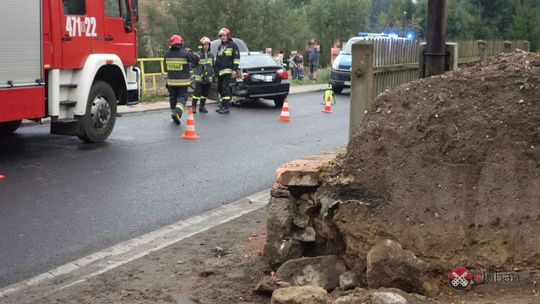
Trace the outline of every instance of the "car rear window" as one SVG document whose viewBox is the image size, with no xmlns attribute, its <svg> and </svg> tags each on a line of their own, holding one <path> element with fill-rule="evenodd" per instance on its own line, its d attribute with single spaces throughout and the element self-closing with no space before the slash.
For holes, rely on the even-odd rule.
<svg viewBox="0 0 540 304">
<path fill-rule="evenodd" d="M 271 57 L 268 55 L 247 55 L 242 54 L 240 60 L 240 67 L 242 68 L 263 67 L 275 66 L 279 66 L 275 60 Z"/>
</svg>

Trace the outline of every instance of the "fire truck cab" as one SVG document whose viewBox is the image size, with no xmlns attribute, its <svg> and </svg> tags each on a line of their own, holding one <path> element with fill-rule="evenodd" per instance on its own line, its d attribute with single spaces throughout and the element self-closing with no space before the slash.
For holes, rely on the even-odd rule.
<svg viewBox="0 0 540 304">
<path fill-rule="evenodd" d="M 50 116 L 51 134 L 75 135 L 87 142 L 102 142 L 109 136 L 115 124 L 117 105 L 139 101 L 140 73 L 137 67 L 137 36 L 135 25 L 137 18 L 137 0 L 1 0 L 0 5 L 0 135 L 14 132 L 25 118 L 37 121 Z"/>
</svg>

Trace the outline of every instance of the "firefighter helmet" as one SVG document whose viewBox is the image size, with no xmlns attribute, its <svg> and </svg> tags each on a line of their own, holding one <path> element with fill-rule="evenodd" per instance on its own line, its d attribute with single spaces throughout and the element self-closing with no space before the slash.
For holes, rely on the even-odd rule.
<svg viewBox="0 0 540 304">
<path fill-rule="evenodd" d="M 170 38 L 170 45 L 183 44 L 183 38 L 181 36 L 177 35 L 172 35 Z"/>
<path fill-rule="evenodd" d="M 225 35 L 226 35 L 227 39 L 230 39 L 231 37 L 231 33 L 229 29 L 225 28 L 221 28 L 218 34 L 218 36 Z"/>
<path fill-rule="evenodd" d="M 199 42 L 200 42 L 201 45 L 208 44 L 212 43 L 211 42 L 210 38 L 209 38 L 205 36 L 201 38 Z"/>
</svg>

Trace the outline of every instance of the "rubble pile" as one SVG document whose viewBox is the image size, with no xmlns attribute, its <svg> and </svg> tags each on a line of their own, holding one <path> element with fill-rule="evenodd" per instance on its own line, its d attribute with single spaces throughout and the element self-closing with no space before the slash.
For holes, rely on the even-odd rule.
<svg viewBox="0 0 540 304">
<path fill-rule="evenodd" d="M 457 266 L 490 271 L 531 271 L 540 269 L 540 135 L 540 53 L 514 53 L 501 55 L 482 64 L 407 84 L 381 94 L 374 102 L 346 151 L 336 156 L 290 163 L 278 170 L 269 206 L 268 233 L 264 256 L 278 274 L 288 273 L 275 279 L 288 283 L 284 289 L 307 285 L 324 289 L 335 303 L 347 303 L 345 297 L 363 300 L 389 296 L 396 303 L 426 303 L 446 289 L 448 271 Z M 397 288 L 402 294 L 390 291 L 376 291 L 382 288 Z M 316 304 L 322 292 L 317 291 Z"/>
</svg>

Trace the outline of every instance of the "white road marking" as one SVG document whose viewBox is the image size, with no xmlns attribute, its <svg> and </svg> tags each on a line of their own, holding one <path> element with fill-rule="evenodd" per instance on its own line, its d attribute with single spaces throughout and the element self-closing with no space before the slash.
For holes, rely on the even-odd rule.
<svg viewBox="0 0 540 304">
<path fill-rule="evenodd" d="M 19 303 L 24 301 L 20 297 L 30 297 L 36 293 L 43 297 L 85 281 L 92 277 L 106 272 L 190 237 L 227 222 L 266 206 L 270 197 L 270 190 L 267 189 L 236 201 L 185 220 L 180 221 L 145 234 L 103 250 L 89 255 L 28 279 L 0 289 L 0 303 Z M 10 302 L 11 299 L 18 302 Z"/>
</svg>

